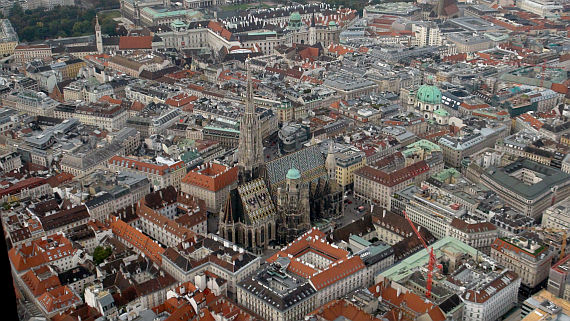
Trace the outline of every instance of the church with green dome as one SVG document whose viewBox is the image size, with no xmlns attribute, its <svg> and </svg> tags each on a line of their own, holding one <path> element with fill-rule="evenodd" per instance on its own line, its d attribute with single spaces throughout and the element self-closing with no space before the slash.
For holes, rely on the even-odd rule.
<svg viewBox="0 0 570 321">
<path fill-rule="evenodd" d="M 417 90 L 416 97 L 416 109 L 418 109 L 426 120 L 438 124 L 443 125 L 447 125 L 449 120 L 449 114 L 446 110 L 442 108 L 442 94 L 438 87 L 431 85 L 424 84 Z"/>
<path fill-rule="evenodd" d="M 434 105 L 439 105 L 441 102 L 441 92 L 436 86 L 430 85 L 423 85 L 418 89 L 417 96 L 418 102 L 421 102 Z"/>
</svg>

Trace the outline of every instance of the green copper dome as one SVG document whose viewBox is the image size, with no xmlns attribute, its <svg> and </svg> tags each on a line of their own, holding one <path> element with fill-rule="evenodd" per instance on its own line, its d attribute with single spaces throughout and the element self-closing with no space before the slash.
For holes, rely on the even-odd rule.
<svg viewBox="0 0 570 321">
<path fill-rule="evenodd" d="M 293 12 L 290 17 L 290 21 L 301 21 L 301 16 L 299 12 Z"/>
<path fill-rule="evenodd" d="M 419 89 L 417 93 L 417 99 L 422 102 L 432 104 L 440 104 L 441 102 L 441 92 L 436 86 L 426 85 L 422 85 Z"/>
<path fill-rule="evenodd" d="M 300 171 L 295 168 L 292 168 L 287 172 L 286 177 L 288 179 L 299 179 L 301 176 Z"/>
</svg>

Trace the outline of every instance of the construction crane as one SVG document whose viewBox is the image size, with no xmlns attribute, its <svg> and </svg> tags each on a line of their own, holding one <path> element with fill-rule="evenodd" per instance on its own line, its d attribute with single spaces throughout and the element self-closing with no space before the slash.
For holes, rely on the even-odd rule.
<svg viewBox="0 0 570 321">
<path fill-rule="evenodd" d="M 413 223 L 407 215 L 406 211 L 404 209 L 402 212 L 409 223 L 413 230 L 420 240 L 428 253 L 429 257 L 428 266 L 427 280 L 426 289 L 426 298 L 431 298 L 431 291 L 433 279 L 433 269 L 436 264 L 436 259 L 434 254 L 433 247 L 428 248 L 427 244 Z M 441 263 L 436 266 L 441 270 L 442 268 Z"/>
<path fill-rule="evenodd" d="M 562 244 L 561 246 L 559 260 L 560 260 L 565 257 L 565 251 L 567 243 L 567 230 L 565 229 L 552 228 L 540 227 L 522 227 L 522 229 L 525 229 L 535 231 L 539 231 L 553 233 L 562 233 Z"/>
</svg>

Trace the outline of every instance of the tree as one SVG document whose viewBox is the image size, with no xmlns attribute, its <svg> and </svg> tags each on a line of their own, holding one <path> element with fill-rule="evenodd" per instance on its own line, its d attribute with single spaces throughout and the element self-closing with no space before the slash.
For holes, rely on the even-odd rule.
<svg viewBox="0 0 570 321">
<path fill-rule="evenodd" d="M 29 42 L 49 38 L 89 35 L 94 34 L 95 17 L 96 13 L 94 9 L 87 9 L 79 7 L 68 6 L 62 7 L 56 7 L 51 10 L 46 10 L 41 8 L 24 11 L 20 5 L 16 4 L 11 8 L 9 18 L 21 41 Z M 115 35 L 115 27 L 116 23 L 110 16 L 109 21 L 105 21 L 104 26 L 106 33 L 111 35 Z"/>
<path fill-rule="evenodd" d="M 105 248 L 101 246 L 97 246 L 94 251 L 93 256 L 93 260 L 96 265 L 98 265 L 101 263 L 108 257 L 112 254 L 112 250 L 110 246 Z"/>
</svg>

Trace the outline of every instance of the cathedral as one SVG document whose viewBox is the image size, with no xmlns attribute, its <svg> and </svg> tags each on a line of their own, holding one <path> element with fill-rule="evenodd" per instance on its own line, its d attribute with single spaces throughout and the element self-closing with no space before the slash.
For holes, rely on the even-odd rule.
<svg viewBox="0 0 570 321">
<path fill-rule="evenodd" d="M 249 57 L 246 61 L 247 77 L 247 92 L 244 113 L 241 118 L 239 142 L 237 154 L 239 171 L 238 178 L 239 183 L 237 188 L 232 190 L 219 216 L 219 235 L 228 240 L 243 246 L 249 250 L 254 251 L 268 246 L 270 242 L 276 238 L 276 210 L 270 193 L 265 181 L 265 168 L 260 123 L 255 112 L 255 107 L 253 101 L 253 92 Z"/>
<path fill-rule="evenodd" d="M 312 146 L 265 163 L 264 158 L 260 123 L 255 112 L 249 57 L 246 61 L 247 77 L 247 90 L 244 113 L 241 118 L 239 142 L 237 154 L 237 165 L 239 169 L 237 188 L 231 190 L 225 204 L 220 211 L 218 226 L 220 236 L 258 254 L 262 249 L 271 245 L 288 243 L 311 227 L 311 219 L 333 218 L 342 215 L 342 190 L 334 181 L 330 181 L 326 170 L 324 157 L 316 145 Z"/>
</svg>

